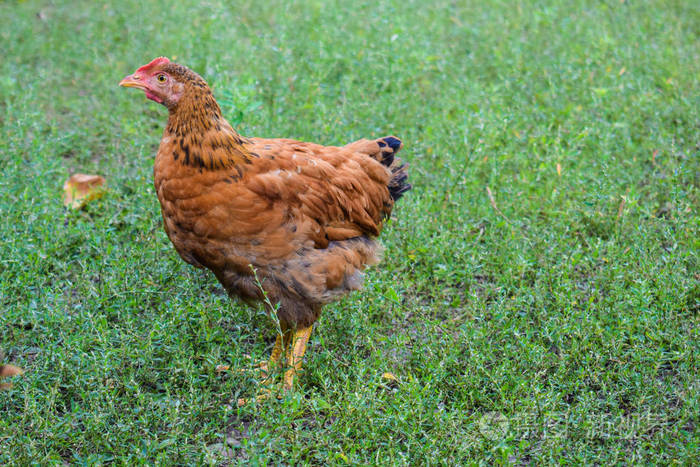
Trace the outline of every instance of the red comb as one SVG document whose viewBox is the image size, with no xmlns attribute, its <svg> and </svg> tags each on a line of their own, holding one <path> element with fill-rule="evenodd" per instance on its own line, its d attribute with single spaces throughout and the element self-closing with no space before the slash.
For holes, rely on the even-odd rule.
<svg viewBox="0 0 700 467">
<path fill-rule="evenodd" d="M 156 66 L 163 65 L 170 63 L 169 59 L 165 57 L 158 57 L 147 64 L 143 66 L 142 66 L 135 71 L 140 72 L 142 72 Z"/>
</svg>

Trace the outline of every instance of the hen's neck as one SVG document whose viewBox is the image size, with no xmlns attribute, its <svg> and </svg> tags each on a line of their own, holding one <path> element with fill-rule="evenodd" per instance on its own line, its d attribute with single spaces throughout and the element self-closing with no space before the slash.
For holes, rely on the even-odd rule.
<svg viewBox="0 0 700 467">
<path fill-rule="evenodd" d="M 173 159 L 180 164 L 208 170 L 219 170 L 250 163 L 250 154 L 247 149 L 248 141 L 237 133 L 221 114 L 221 110 L 208 87 L 201 88 L 194 85 L 191 89 L 186 89 L 177 106 L 170 109 L 170 114 L 164 134 L 164 140 L 168 141 L 172 146 Z"/>
</svg>

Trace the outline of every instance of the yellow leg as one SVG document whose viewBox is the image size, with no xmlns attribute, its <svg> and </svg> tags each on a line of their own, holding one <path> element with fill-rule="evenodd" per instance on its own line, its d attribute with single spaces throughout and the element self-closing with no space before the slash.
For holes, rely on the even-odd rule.
<svg viewBox="0 0 700 467">
<path fill-rule="evenodd" d="M 272 365 L 278 365 L 280 361 L 283 350 L 283 338 L 282 334 L 278 334 L 273 348 L 271 352 L 269 363 Z"/>
<path fill-rule="evenodd" d="M 293 388 L 294 377 L 301 369 L 306 348 L 309 339 L 312 331 L 312 326 L 293 331 L 284 329 L 282 335 L 278 336 L 270 358 L 270 365 L 279 364 L 283 350 L 286 350 L 288 368 L 285 372 L 283 390 L 288 391 Z M 270 389 L 264 388 L 261 394 L 252 399 L 248 399 L 244 398 L 238 399 L 237 404 L 240 407 L 248 403 L 252 400 L 259 402 L 263 401 L 271 397 L 272 393 Z"/>
<path fill-rule="evenodd" d="M 291 348 L 288 357 L 288 368 L 285 373 L 284 378 L 284 391 L 292 390 L 294 377 L 301 369 L 306 348 L 309 339 L 312 331 L 312 326 L 308 326 L 308 327 L 295 330 L 291 344 Z"/>
<path fill-rule="evenodd" d="M 282 354 L 287 343 L 287 334 L 283 330 L 282 333 L 277 335 L 275 343 L 270 356 L 269 362 L 262 362 L 259 366 L 263 371 L 267 372 L 270 368 L 279 367 Z"/>
</svg>

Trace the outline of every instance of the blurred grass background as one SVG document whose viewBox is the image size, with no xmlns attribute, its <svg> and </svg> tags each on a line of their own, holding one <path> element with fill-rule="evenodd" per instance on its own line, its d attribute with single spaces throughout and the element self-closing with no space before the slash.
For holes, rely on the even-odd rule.
<svg viewBox="0 0 700 467">
<path fill-rule="evenodd" d="M 694 1 L 360 1 L 121 2 L 114 4 L 58 1 L 0 1 L 0 346 L 6 361 L 30 370 L 10 391 L 0 392 L 0 464 L 195 464 L 200 463 L 361 464 L 552 463 L 651 463 L 692 465 L 698 461 L 698 374 L 700 118 L 700 7 Z M 395 134 L 404 140 L 414 188 L 400 203 L 381 239 L 387 248 L 384 262 L 368 274 L 365 290 L 327 308 L 312 338 L 298 390 L 284 400 L 236 409 L 226 405 L 257 390 L 247 374 L 215 375 L 219 362 L 246 368 L 244 353 L 263 358 L 275 340 L 268 317 L 228 299 L 212 277 L 181 262 L 165 235 L 152 183 L 152 162 L 166 119 L 166 110 L 116 85 L 123 76 L 161 54 L 197 70 L 210 83 L 226 115 L 244 135 L 291 138 L 338 145 L 360 138 Z M 73 172 L 98 173 L 108 178 L 109 194 L 80 212 L 65 211 L 61 202 L 61 184 Z M 380 377 L 386 370 L 398 376 L 399 384 L 389 384 Z"/>
</svg>

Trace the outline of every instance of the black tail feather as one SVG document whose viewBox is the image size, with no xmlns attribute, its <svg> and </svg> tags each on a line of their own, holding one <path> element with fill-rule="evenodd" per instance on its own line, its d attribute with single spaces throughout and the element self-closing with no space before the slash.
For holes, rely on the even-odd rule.
<svg viewBox="0 0 700 467">
<path fill-rule="evenodd" d="M 391 198 L 395 201 L 401 198 L 405 192 L 409 191 L 412 187 L 412 185 L 406 182 L 408 176 L 404 174 L 403 176 L 397 179 L 393 179 L 388 186 Z"/>
<path fill-rule="evenodd" d="M 374 156 L 382 164 L 390 168 L 392 175 L 388 185 L 391 198 L 395 201 L 399 199 L 404 193 L 413 187 L 407 182 L 408 176 L 407 169 L 407 165 L 400 160 L 396 155 L 402 147 L 401 140 L 393 136 L 388 136 L 375 140 L 380 149 L 379 153 Z"/>
<path fill-rule="evenodd" d="M 392 175 L 388 187 L 391 198 L 395 201 L 402 197 L 403 194 L 411 189 L 412 185 L 407 182 L 408 177 L 407 168 L 407 164 L 403 163 L 399 165 L 391 167 Z"/>
</svg>

